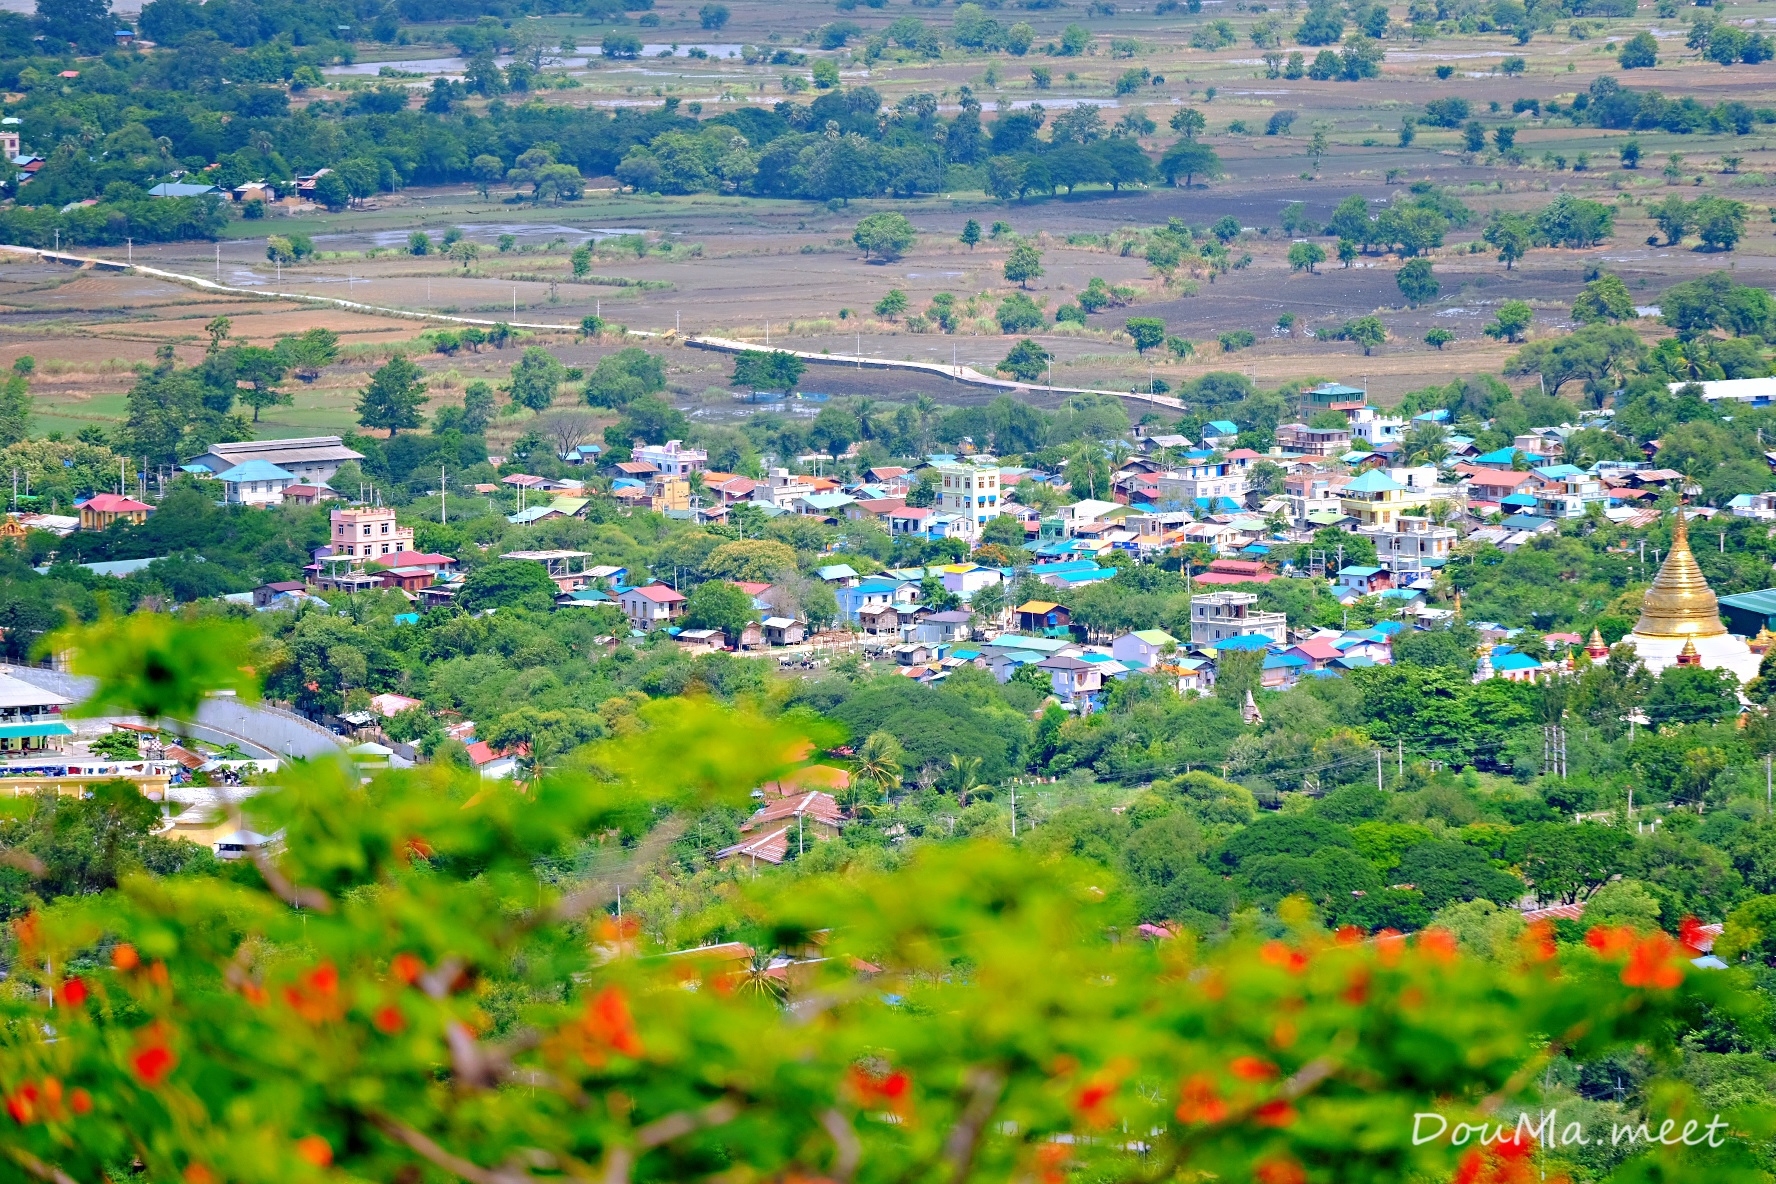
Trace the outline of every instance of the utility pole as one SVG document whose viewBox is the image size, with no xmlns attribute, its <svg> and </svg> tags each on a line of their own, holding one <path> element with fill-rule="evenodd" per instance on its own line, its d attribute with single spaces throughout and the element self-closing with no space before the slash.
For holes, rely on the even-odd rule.
<svg viewBox="0 0 1776 1184">
<path fill-rule="evenodd" d="M 1379 792 L 1383 789 L 1382 750 L 1378 748 L 1376 752 L 1377 780 L 1377 788 Z"/>
<path fill-rule="evenodd" d="M 1011 785 L 1011 834 L 1014 839 L 1017 837 L 1017 818 L 1016 805 L 1015 782 Z"/>
<path fill-rule="evenodd" d="M 133 238 L 126 237 L 126 262 L 133 264 Z"/>
<path fill-rule="evenodd" d="M 218 242 L 215 247 L 215 280 L 219 284 L 219 264 L 220 246 Z"/>
<path fill-rule="evenodd" d="M 445 466 L 440 465 L 440 503 L 441 525 L 447 525 L 447 510 L 446 477 Z"/>
<path fill-rule="evenodd" d="M 1768 816 L 1772 811 L 1773 800 L 1776 796 L 1772 792 L 1772 758 L 1770 754 L 1766 754 L 1765 758 L 1766 774 L 1766 812 Z"/>
<path fill-rule="evenodd" d="M 1399 779 L 1403 782 L 1403 737 L 1397 737 L 1397 772 Z"/>
</svg>

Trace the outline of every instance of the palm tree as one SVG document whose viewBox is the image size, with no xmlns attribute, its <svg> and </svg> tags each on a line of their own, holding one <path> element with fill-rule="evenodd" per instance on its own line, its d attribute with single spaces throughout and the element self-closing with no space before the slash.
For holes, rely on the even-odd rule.
<svg viewBox="0 0 1776 1184">
<path fill-rule="evenodd" d="M 875 438 L 875 426 L 872 418 L 876 410 L 876 405 L 873 400 L 866 398 L 861 398 L 854 401 L 853 406 L 858 422 L 859 440 L 868 441 Z"/>
<path fill-rule="evenodd" d="M 949 761 L 951 785 L 957 793 L 959 805 L 966 808 L 969 793 L 981 786 L 977 775 L 983 760 L 979 757 L 963 757 L 958 754 L 952 754 Z"/>
<path fill-rule="evenodd" d="M 738 987 L 741 992 L 754 994 L 781 1002 L 788 994 L 787 980 L 770 974 L 773 955 L 772 951 L 755 948 L 746 965 L 740 972 L 740 980 Z"/>
<path fill-rule="evenodd" d="M 895 737 L 885 731 L 876 731 L 868 735 L 856 754 L 853 771 L 853 782 L 868 782 L 883 794 L 902 785 L 904 750 Z"/>
<path fill-rule="evenodd" d="M 1410 461 L 1427 462 L 1441 466 L 1451 453 L 1447 440 L 1447 432 L 1441 424 L 1425 423 L 1414 426 L 1403 441 Z"/>
</svg>

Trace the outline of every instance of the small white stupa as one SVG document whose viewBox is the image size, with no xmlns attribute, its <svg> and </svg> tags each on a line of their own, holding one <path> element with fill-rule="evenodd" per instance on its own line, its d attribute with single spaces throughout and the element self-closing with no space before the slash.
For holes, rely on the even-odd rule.
<svg viewBox="0 0 1776 1184">
<path fill-rule="evenodd" d="M 1744 684 L 1757 675 L 1761 660 L 1744 638 L 1728 632 L 1720 617 L 1717 598 L 1708 585 L 1688 545 L 1686 514 L 1680 505 L 1673 524 L 1672 549 L 1645 596 L 1642 612 L 1634 631 L 1621 640 L 1631 646 L 1648 671 L 1655 675 L 1676 664 L 1699 664 L 1705 668 L 1730 670 Z M 1679 660 L 1694 655 L 1695 663 Z"/>
</svg>

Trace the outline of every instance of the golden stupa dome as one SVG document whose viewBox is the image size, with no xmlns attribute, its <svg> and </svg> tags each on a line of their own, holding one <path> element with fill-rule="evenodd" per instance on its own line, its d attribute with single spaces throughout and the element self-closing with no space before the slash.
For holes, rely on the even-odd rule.
<svg viewBox="0 0 1776 1184">
<path fill-rule="evenodd" d="M 1686 516 L 1681 505 L 1677 511 L 1672 530 L 1672 548 L 1644 598 L 1642 612 L 1634 631 L 1636 635 L 1647 637 L 1702 637 L 1724 635 L 1728 632 L 1721 620 L 1716 596 L 1709 587 L 1688 545 Z"/>
</svg>

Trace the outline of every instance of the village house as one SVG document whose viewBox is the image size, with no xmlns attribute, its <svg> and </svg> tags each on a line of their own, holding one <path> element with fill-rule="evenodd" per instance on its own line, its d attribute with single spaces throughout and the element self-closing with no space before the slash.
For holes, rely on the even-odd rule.
<svg viewBox="0 0 1776 1184">
<path fill-rule="evenodd" d="M 227 504 L 266 506 L 282 505 L 286 489 L 300 482 L 297 476 L 267 461 L 254 458 L 215 475 L 225 489 L 224 500 Z"/>
<path fill-rule="evenodd" d="M 1040 634 L 1049 630 L 1066 628 L 1070 623 L 1070 611 L 1066 606 L 1051 602 L 1032 600 L 1019 605 L 1013 611 L 1018 630 Z"/>
<path fill-rule="evenodd" d="M 1129 632 L 1114 639 L 1111 644 L 1111 653 L 1120 662 L 1132 668 L 1152 668 L 1175 652 L 1179 646 L 1178 640 L 1159 628 Z"/>
<path fill-rule="evenodd" d="M 84 530 L 103 530 L 115 522 L 122 521 L 137 525 L 144 523 L 155 507 L 129 497 L 110 493 L 102 493 L 95 495 L 79 505 L 80 517 L 80 528 Z"/>
<path fill-rule="evenodd" d="M 633 627 L 644 632 L 650 632 L 664 627 L 683 615 L 686 597 L 666 584 L 650 584 L 627 589 L 618 595 L 618 602 Z"/>
<path fill-rule="evenodd" d="M 1260 634 L 1280 644 L 1287 640 L 1287 615 L 1280 612 L 1269 612 L 1256 609 L 1258 598 L 1253 592 L 1221 591 L 1191 596 L 1191 644 L 1198 647 L 1211 646 L 1225 639 Z"/>
<path fill-rule="evenodd" d="M 1053 693 L 1064 703 L 1083 710 L 1089 709 L 1091 696 L 1101 691 L 1103 683 L 1103 671 L 1100 665 L 1071 656 L 1056 654 L 1043 659 L 1037 664 L 1039 670 L 1048 675 Z"/>
</svg>

